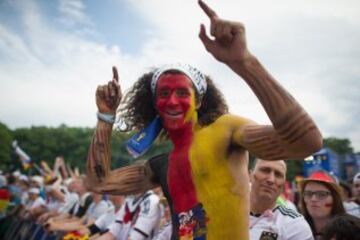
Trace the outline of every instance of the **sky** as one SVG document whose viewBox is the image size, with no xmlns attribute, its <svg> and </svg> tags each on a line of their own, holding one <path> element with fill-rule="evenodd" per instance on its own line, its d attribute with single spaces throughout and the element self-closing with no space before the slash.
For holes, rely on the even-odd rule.
<svg viewBox="0 0 360 240">
<path fill-rule="evenodd" d="M 167 63 L 182 62 L 194 65 L 212 77 L 225 96 L 231 113 L 250 118 L 261 124 L 268 124 L 270 121 L 258 100 L 244 81 L 223 64 L 217 61 L 206 51 L 198 37 L 200 22 L 209 27 L 209 20 L 198 6 L 196 0 L 51 0 L 0 0 L 0 121 L 12 129 L 21 127 L 42 126 L 56 127 L 62 124 L 77 127 L 95 127 L 96 120 L 95 92 L 97 85 L 107 83 L 112 77 L 111 66 L 117 66 L 122 89 L 128 90 L 139 76 L 157 66 Z M 280 0 L 276 1 L 244 0 L 207 0 L 208 4 L 224 19 L 241 22 L 245 25 L 249 50 L 257 57 L 271 74 L 296 98 L 315 120 L 324 137 L 349 138 L 356 151 L 360 151 L 360 44 L 360 0 L 339 1 L 335 0 Z"/>
</svg>

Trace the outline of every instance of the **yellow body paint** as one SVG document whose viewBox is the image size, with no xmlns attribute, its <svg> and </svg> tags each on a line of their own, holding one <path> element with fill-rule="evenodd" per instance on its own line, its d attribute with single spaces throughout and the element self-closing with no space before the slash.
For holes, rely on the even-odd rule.
<svg viewBox="0 0 360 240">
<path fill-rule="evenodd" d="M 187 112 L 185 116 L 184 121 L 185 123 L 190 121 L 191 119 L 195 125 L 197 122 L 197 118 L 196 105 L 195 94 L 193 89 L 191 89 L 191 103 L 190 107 Z"/>
<path fill-rule="evenodd" d="M 212 124 L 201 129 L 195 130 L 194 136 L 190 151 L 190 160 L 192 168 L 192 174 L 198 199 L 203 205 L 209 219 L 207 226 L 207 239 L 214 240 L 224 239 L 245 240 L 249 240 L 248 225 L 249 205 L 248 180 L 246 176 L 239 176 L 244 173 L 231 168 L 227 154 L 233 131 L 233 127 L 237 128 L 247 123 L 246 120 L 235 117 L 229 115 L 225 115 Z M 245 179 L 245 181 L 238 181 L 238 179 Z M 245 168 L 247 171 L 247 163 Z"/>
</svg>

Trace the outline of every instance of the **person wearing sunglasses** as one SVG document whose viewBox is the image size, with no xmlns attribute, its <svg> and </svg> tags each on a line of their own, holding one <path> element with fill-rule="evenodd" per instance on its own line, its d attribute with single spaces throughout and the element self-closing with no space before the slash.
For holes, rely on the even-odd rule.
<svg viewBox="0 0 360 240">
<path fill-rule="evenodd" d="M 312 173 L 307 179 L 303 180 L 300 184 L 301 194 L 301 198 L 300 203 L 301 211 L 305 218 L 308 222 L 312 230 L 315 239 L 322 239 L 323 231 L 326 224 L 331 221 L 334 217 L 345 213 L 342 198 L 341 189 L 339 185 L 336 181 L 330 174 L 323 170 L 319 170 Z"/>
</svg>

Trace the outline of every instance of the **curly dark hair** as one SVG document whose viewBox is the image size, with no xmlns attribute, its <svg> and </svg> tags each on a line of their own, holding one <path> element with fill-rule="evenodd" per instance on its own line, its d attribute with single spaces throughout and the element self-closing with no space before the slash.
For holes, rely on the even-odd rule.
<svg viewBox="0 0 360 240">
<path fill-rule="evenodd" d="M 149 124 L 157 115 L 157 111 L 154 106 L 155 98 L 151 91 L 151 82 L 154 71 L 147 73 L 140 77 L 123 99 L 122 103 L 118 111 L 120 115 L 121 120 L 124 125 L 121 131 L 127 131 L 140 130 Z M 216 87 L 210 77 L 206 75 L 207 86 L 207 90 L 204 96 L 201 98 L 195 90 L 196 94 L 195 96 L 197 103 L 201 100 L 201 107 L 197 110 L 198 114 L 198 123 L 202 126 L 209 125 L 222 115 L 228 113 L 228 107 L 221 92 Z M 170 72 L 179 73 L 175 70 L 169 71 Z"/>
</svg>

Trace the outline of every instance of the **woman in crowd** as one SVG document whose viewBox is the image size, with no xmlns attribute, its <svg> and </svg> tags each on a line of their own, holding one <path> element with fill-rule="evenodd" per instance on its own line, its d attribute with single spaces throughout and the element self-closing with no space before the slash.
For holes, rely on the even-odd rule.
<svg viewBox="0 0 360 240">
<path fill-rule="evenodd" d="M 310 175 L 310 177 L 306 179 L 301 182 L 301 209 L 302 213 L 309 224 L 312 230 L 315 239 L 321 239 L 325 225 L 332 220 L 335 216 L 340 215 L 345 213 L 345 211 L 342 200 L 341 188 L 336 182 L 334 178 L 331 175 L 324 171 L 316 171 Z"/>
</svg>

